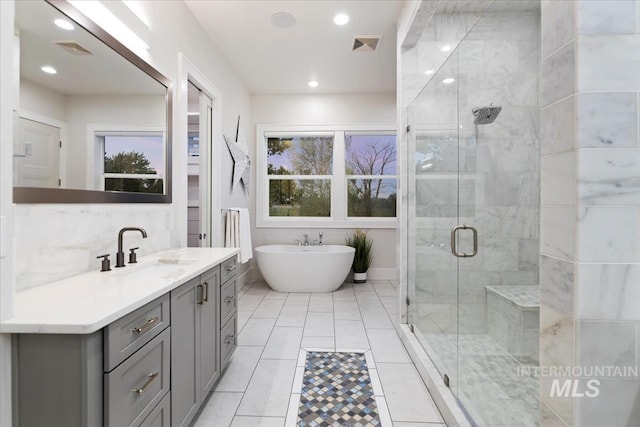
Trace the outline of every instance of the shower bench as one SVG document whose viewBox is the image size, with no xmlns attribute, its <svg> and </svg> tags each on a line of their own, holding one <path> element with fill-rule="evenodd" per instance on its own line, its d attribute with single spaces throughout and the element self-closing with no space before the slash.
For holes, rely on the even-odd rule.
<svg viewBox="0 0 640 427">
<path fill-rule="evenodd" d="M 539 321 L 540 291 L 539 286 L 523 285 L 491 285 L 485 287 L 487 302 L 487 328 L 489 336 L 499 343 L 505 350 L 523 364 L 538 364 L 539 355 Z"/>
</svg>

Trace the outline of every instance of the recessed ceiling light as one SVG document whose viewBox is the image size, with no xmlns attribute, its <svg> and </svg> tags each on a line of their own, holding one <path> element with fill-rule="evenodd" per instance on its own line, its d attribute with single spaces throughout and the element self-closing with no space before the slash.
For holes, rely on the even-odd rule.
<svg viewBox="0 0 640 427">
<path fill-rule="evenodd" d="M 282 29 L 294 27 L 296 23 L 296 18 L 292 14 L 285 12 L 279 12 L 271 15 L 271 21 L 273 25 L 279 28 L 284 28 Z"/>
<path fill-rule="evenodd" d="M 336 25 L 344 25 L 348 23 L 349 21 L 349 16 L 343 13 L 338 13 L 340 14 L 335 15 L 333 20 Z"/>
<path fill-rule="evenodd" d="M 456 80 L 453 78 L 447 78 L 443 80 L 442 79 L 442 83 L 446 84 L 450 84 L 454 82 Z"/>
<path fill-rule="evenodd" d="M 430 70 L 426 70 L 424 73 L 424 74 L 429 75 L 433 74 L 435 71 L 432 69 L 428 69 Z"/>
<path fill-rule="evenodd" d="M 313 88 L 318 87 L 319 83 L 318 81 L 314 80 L 310 80 L 308 83 L 309 86 Z"/>
<path fill-rule="evenodd" d="M 445 44 L 447 45 L 444 45 L 439 49 L 443 52 L 447 52 L 451 51 L 452 48 L 450 44 Z"/>
<path fill-rule="evenodd" d="M 56 19 L 55 21 L 54 19 L 54 24 L 60 28 L 69 31 L 74 29 L 74 26 L 68 20 L 62 19 Z"/>
<path fill-rule="evenodd" d="M 48 66 L 42 66 L 41 69 L 44 72 L 50 74 L 56 74 L 57 72 L 57 70 L 56 69 L 52 67 L 47 65 Z"/>
</svg>

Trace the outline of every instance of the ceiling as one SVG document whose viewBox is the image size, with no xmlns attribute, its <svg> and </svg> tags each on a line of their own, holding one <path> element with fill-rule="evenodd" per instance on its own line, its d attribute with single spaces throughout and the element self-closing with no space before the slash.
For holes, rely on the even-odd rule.
<svg viewBox="0 0 640 427">
<path fill-rule="evenodd" d="M 164 86 L 150 77 L 81 27 L 77 26 L 71 31 L 65 31 L 53 24 L 55 19 L 65 17 L 60 12 L 45 2 L 21 1 L 16 3 L 16 23 L 20 36 L 20 74 L 22 79 L 31 81 L 65 95 L 155 95 L 164 96 L 166 90 Z M 90 51 L 92 55 L 75 55 L 56 45 L 60 41 L 77 43 Z M 40 68 L 44 65 L 53 65 L 59 72 L 54 75 L 44 74 Z"/>
<path fill-rule="evenodd" d="M 312 0 L 278 1 L 244 1 L 222 0 L 218 1 L 184 0 L 187 6 L 253 94 L 361 93 L 396 92 L 396 23 L 404 4 L 403 0 L 316 1 Z M 355 35 L 360 36 L 378 35 L 382 37 L 375 52 L 351 52 Z M 279 12 L 288 12 L 296 18 L 296 25 L 290 28 L 279 28 L 272 24 L 270 16 Z M 351 19 L 346 25 L 338 26 L 332 22 L 336 13 L 346 13 Z M 311 79 L 319 81 L 319 87 L 310 88 L 307 83 Z"/>
</svg>

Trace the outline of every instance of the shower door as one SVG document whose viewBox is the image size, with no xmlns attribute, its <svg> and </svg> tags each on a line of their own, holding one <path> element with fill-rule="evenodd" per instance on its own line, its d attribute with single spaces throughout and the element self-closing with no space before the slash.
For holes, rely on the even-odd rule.
<svg viewBox="0 0 640 427">
<path fill-rule="evenodd" d="M 458 381 L 458 364 L 459 282 L 460 260 L 452 254 L 452 231 L 461 224 L 459 215 L 466 213 L 468 200 L 460 200 L 468 183 L 461 174 L 467 166 L 467 160 L 459 151 L 458 98 L 458 55 L 454 53 L 440 70 L 434 75 L 409 107 L 407 113 L 409 129 L 408 136 L 408 177 L 409 187 L 408 214 L 408 281 L 413 287 L 410 292 L 409 323 L 413 325 L 414 333 L 431 358 L 444 380 L 456 395 Z M 459 230 L 453 235 L 454 239 L 464 238 L 465 230 Z"/>
</svg>

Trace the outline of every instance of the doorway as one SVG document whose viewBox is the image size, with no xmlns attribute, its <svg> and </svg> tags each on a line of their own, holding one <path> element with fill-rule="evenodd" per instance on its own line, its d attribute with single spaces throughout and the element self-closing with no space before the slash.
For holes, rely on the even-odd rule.
<svg viewBox="0 0 640 427">
<path fill-rule="evenodd" d="M 16 159 L 14 185 L 24 187 L 58 188 L 62 185 L 60 171 L 61 128 L 21 117 L 19 117 L 19 140 L 23 141 L 24 151 Z"/>
<path fill-rule="evenodd" d="M 192 247 L 212 247 L 211 182 L 211 162 L 213 126 L 213 100 L 189 80 L 188 87 L 188 131 L 187 136 L 188 152 L 187 169 L 188 187 L 187 246 Z"/>
</svg>

